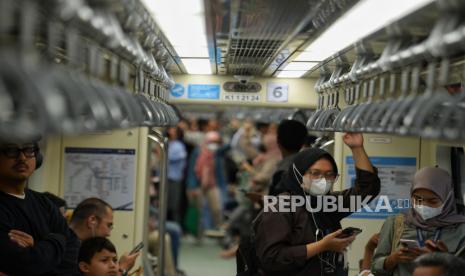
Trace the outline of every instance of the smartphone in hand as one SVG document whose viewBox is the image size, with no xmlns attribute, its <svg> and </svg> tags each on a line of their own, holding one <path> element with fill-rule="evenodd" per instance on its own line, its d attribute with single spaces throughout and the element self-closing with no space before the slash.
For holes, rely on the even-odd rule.
<svg viewBox="0 0 465 276">
<path fill-rule="evenodd" d="M 418 248 L 419 246 L 418 242 L 416 240 L 406 239 L 400 239 L 400 242 L 403 247 L 410 248 Z"/>
<path fill-rule="evenodd" d="M 141 242 L 135 246 L 130 252 L 129 255 L 130 255 L 134 254 L 138 252 L 144 247 L 144 244 L 145 243 Z"/>
<path fill-rule="evenodd" d="M 343 229 L 342 233 L 337 236 L 337 238 L 345 238 L 349 237 L 353 235 L 357 235 L 361 233 L 362 231 L 362 229 L 353 227 L 348 227 L 344 229 Z"/>
</svg>

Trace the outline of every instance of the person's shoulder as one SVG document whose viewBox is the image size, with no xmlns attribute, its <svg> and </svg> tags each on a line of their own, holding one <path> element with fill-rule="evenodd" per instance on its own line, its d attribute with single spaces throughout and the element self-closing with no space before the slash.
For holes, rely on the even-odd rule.
<svg viewBox="0 0 465 276">
<path fill-rule="evenodd" d="M 394 214 L 386 217 L 385 221 L 384 222 L 385 226 L 386 225 L 394 224 L 396 220 L 401 220 L 402 218 L 405 222 L 405 215 L 401 213 L 399 214 Z"/>
<path fill-rule="evenodd" d="M 279 161 L 278 165 L 279 169 L 286 170 L 287 172 L 287 170 L 292 163 L 296 154 L 292 154 L 290 155 L 285 157 L 280 160 Z"/>
<path fill-rule="evenodd" d="M 25 192 L 26 198 L 32 198 L 38 200 L 43 200 L 47 199 L 45 195 L 43 193 L 39 192 L 29 189 L 25 189 Z"/>
<path fill-rule="evenodd" d="M 463 223 L 459 223 L 455 225 L 456 229 L 456 231 L 461 232 L 459 233 L 464 233 L 465 235 L 465 222 L 461 222 Z"/>
<path fill-rule="evenodd" d="M 26 189 L 25 191 L 25 195 L 26 195 L 25 199 L 31 201 L 35 201 L 37 202 L 41 205 L 47 208 L 51 208 L 54 206 L 53 204 L 43 193 L 35 191 L 30 189 Z"/>
<path fill-rule="evenodd" d="M 179 140 L 174 140 L 170 143 L 172 143 L 172 145 L 179 147 L 184 147 L 184 143 Z"/>
</svg>

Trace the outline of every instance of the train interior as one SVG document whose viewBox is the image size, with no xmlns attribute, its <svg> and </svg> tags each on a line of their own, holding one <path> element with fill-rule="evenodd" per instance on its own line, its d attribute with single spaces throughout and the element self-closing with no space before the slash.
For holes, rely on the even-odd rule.
<svg viewBox="0 0 465 276">
<path fill-rule="evenodd" d="M 28 188 L 42 192 L 47 191 L 66 199 L 69 214 L 83 198 L 98 196 L 113 205 L 114 227 L 109 238 L 120 252 L 128 252 L 142 240 L 145 245 L 135 267 L 144 271 L 139 275 L 198 276 L 236 275 L 236 255 L 226 254 L 219 238 L 205 237 L 201 241 L 186 228 L 186 213 L 191 211 L 187 195 L 181 194 L 184 213 L 180 226 L 183 230 L 176 273 L 168 272 L 166 258 L 171 253 L 169 240 L 161 238 L 167 231 L 169 156 L 167 131 L 183 122 L 191 124 L 185 130 L 192 132 L 194 122 L 216 121 L 217 129 L 224 134 L 223 143 L 227 144 L 242 124 L 251 123 L 258 135 L 260 125 L 276 126 L 285 118 L 302 122 L 314 139 L 309 146 L 326 149 L 335 159 L 340 176 L 332 189 L 339 190 L 351 187 L 355 172 L 351 152 L 342 140 L 343 132 L 363 133 L 365 148 L 381 178 L 381 194 L 390 196 L 394 205 L 399 208 L 409 196 L 412 177 L 418 169 L 428 166 L 440 166 L 452 175 L 457 209 L 465 211 L 465 83 L 465 2 L 449 0 L 144 0 L 84 0 L 74 1 L 0 0 L 0 136 L 12 139 L 32 137 L 38 132 L 43 136 L 39 145 L 45 161 L 28 182 Z M 358 275 L 365 245 L 372 235 L 380 230 L 388 214 L 365 212 L 354 214 L 342 221 L 342 227 L 356 227 L 364 230 L 348 248 L 349 275 Z M 157 209 L 158 248 L 150 253 L 149 222 L 152 209 Z M 207 211 L 203 224 L 212 224 L 212 213 Z"/>
</svg>

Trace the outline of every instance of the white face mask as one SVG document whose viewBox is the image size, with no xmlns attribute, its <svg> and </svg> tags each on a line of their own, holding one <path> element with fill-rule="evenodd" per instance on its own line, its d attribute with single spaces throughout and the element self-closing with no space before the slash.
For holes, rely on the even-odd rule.
<svg viewBox="0 0 465 276">
<path fill-rule="evenodd" d="M 434 208 L 429 206 L 423 205 L 414 205 L 414 209 L 422 218 L 422 219 L 426 221 L 427 220 L 435 217 L 441 214 L 444 205 L 443 203 L 440 207 Z"/>
<path fill-rule="evenodd" d="M 332 186 L 332 181 L 327 181 L 324 177 L 319 179 L 313 180 L 309 177 L 304 176 L 303 179 L 302 188 L 307 192 L 312 195 L 316 196 L 320 195 L 324 195 L 328 193 Z"/>
<path fill-rule="evenodd" d="M 296 178 L 299 179 L 296 174 L 296 173 L 301 177 L 302 177 L 302 181 L 301 186 L 304 191 L 305 192 L 315 196 L 327 194 L 331 188 L 333 184 L 333 181 L 329 181 L 324 178 L 325 177 L 318 179 L 313 180 L 308 176 L 302 176 L 299 171 L 297 169 L 295 165 L 293 165 L 293 168 Z"/>
<path fill-rule="evenodd" d="M 207 144 L 207 149 L 213 152 L 215 152 L 217 149 L 218 151 L 219 145 L 220 144 L 214 143 L 209 143 L 211 144 Z"/>
</svg>

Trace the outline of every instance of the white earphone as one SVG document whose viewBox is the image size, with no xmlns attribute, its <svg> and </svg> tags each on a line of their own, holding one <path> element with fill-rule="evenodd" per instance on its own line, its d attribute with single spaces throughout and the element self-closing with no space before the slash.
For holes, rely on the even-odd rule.
<svg viewBox="0 0 465 276">
<path fill-rule="evenodd" d="M 313 221 L 316 228 L 315 235 L 315 240 L 319 242 L 319 236 L 320 234 L 323 238 L 324 237 L 324 233 L 320 228 L 317 223 L 315 218 L 313 212 L 310 212 Z M 326 260 L 321 257 L 318 253 L 317 255 L 320 261 L 321 271 L 321 275 L 323 275 L 323 263 L 327 264 L 329 266 L 333 269 L 337 268 L 332 264 Z M 293 169 L 294 175 L 296 178 L 298 182 L 300 183 L 300 181 L 298 181 L 299 177 L 298 178 L 297 173 L 303 180 L 303 176 L 299 171 L 295 165 L 295 163 L 293 163 Z M 301 186 L 303 192 L 305 196 L 305 201 L 308 206 L 311 207 L 310 202 L 306 201 L 309 196 Z M 337 255 L 334 255 L 334 260 L 336 256 Z"/>
</svg>

